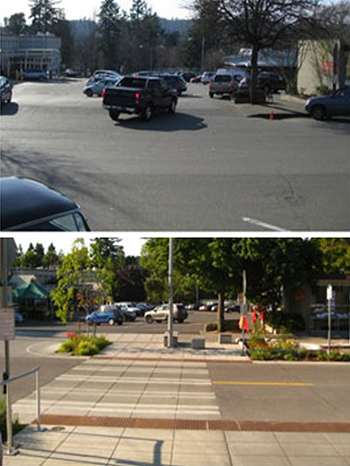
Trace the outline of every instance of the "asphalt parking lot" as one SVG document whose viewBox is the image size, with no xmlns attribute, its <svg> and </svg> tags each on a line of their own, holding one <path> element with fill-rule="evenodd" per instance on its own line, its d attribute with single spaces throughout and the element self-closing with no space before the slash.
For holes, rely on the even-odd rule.
<svg viewBox="0 0 350 466">
<path fill-rule="evenodd" d="M 272 108 L 233 105 L 228 99 L 209 99 L 206 86 L 190 84 L 188 93 L 180 97 L 176 115 L 159 115 L 147 124 L 132 116 L 124 116 L 116 123 L 110 119 L 99 98 L 88 98 L 81 93 L 85 80 L 68 80 L 55 83 L 23 83 L 15 86 L 13 103 L 2 110 L 2 176 L 14 175 L 34 178 L 63 192 L 80 204 L 93 231 L 347 231 L 349 227 L 349 121 L 339 119 L 319 123 L 305 116 L 302 107 L 276 101 L 272 104 L 275 116 L 274 122 L 268 119 Z"/>
</svg>

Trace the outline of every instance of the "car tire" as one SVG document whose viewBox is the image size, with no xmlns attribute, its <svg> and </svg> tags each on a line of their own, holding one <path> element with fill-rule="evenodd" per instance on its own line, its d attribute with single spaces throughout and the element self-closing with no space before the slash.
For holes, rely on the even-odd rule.
<svg viewBox="0 0 350 466">
<path fill-rule="evenodd" d="M 172 99 L 171 103 L 169 107 L 168 112 L 170 114 L 174 114 L 176 110 L 176 106 L 177 104 L 176 99 Z"/>
<path fill-rule="evenodd" d="M 212 93 L 209 93 L 210 98 L 214 98 L 214 95 L 216 94 Z"/>
<path fill-rule="evenodd" d="M 153 319 L 152 316 L 147 316 L 146 318 L 146 322 L 149 324 L 153 323 Z"/>
<path fill-rule="evenodd" d="M 184 319 L 178 319 L 178 323 L 182 324 L 184 321 Z"/>
<path fill-rule="evenodd" d="M 316 120 L 321 121 L 325 119 L 326 117 L 326 110 L 324 106 L 320 105 L 316 105 L 312 108 L 311 113 L 312 117 Z"/>
<path fill-rule="evenodd" d="M 122 326 L 123 325 L 123 321 L 118 321 L 117 324 L 118 326 Z"/>
<path fill-rule="evenodd" d="M 108 324 L 111 326 L 114 326 L 115 323 L 114 318 L 113 320 L 112 318 L 108 320 Z"/>
<path fill-rule="evenodd" d="M 143 114 L 143 119 L 148 122 L 149 121 L 152 119 L 153 115 L 153 109 L 151 104 L 148 104 Z"/>
<path fill-rule="evenodd" d="M 120 114 L 121 113 L 115 110 L 110 110 L 109 113 L 110 118 L 114 121 L 118 121 Z"/>
<path fill-rule="evenodd" d="M 91 89 L 88 89 L 86 92 L 87 97 L 93 97 L 93 91 L 92 93 Z"/>
</svg>

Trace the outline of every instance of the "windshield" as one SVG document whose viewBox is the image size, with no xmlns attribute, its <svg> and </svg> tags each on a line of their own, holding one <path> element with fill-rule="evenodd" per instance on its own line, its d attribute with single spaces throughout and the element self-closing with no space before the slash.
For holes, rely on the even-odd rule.
<svg viewBox="0 0 350 466">
<path fill-rule="evenodd" d="M 117 87 L 125 87 L 139 89 L 144 89 L 146 86 L 147 80 L 145 79 L 134 77 L 129 77 L 121 79 L 117 85 Z"/>
</svg>

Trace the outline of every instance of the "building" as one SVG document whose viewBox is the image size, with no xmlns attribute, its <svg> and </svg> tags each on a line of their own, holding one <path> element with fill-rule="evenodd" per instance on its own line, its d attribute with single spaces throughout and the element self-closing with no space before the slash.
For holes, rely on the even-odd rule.
<svg viewBox="0 0 350 466">
<path fill-rule="evenodd" d="M 331 276 L 320 277 L 317 281 L 314 288 L 307 284 L 301 287 L 289 287 L 284 290 L 284 298 L 283 296 L 284 307 L 286 311 L 294 314 L 299 314 L 303 316 L 305 323 L 306 331 L 313 331 L 326 330 L 328 327 L 328 311 L 327 288 L 330 284 L 333 288 L 334 298 L 331 302 L 332 326 L 334 330 L 349 330 L 350 318 L 350 275 L 335 275 Z"/>
<path fill-rule="evenodd" d="M 1 33 L 1 39 L 0 60 L 1 74 L 11 78 L 18 79 L 22 72 L 33 70 L 42 70 L 48 73 L 49 76 L 58 76 L 60 72 L 61 62 L 61 39 L 50 34 L 24 35 L 17 36 Z"/>
<path fill-rule="evenodd" d="M 258 67 L 260 71 L 271 70 L 282 72 L 286 71 L 290 72 L 295 70 L 297 66 L 297 54 L 295 50 L 280 50 L 266 49 L 258 52 Z M 224 65 L 230 67 L 242 69 L 251 69 L 252 50 L 242 48 L 237 55 L 226 56 L 224 59 Z"/>
<path fill-rule="evenodd" d="M 350 43 L 336 40 L 332 41 L 327 40 L 313 41 L 309 40 L 300 44 L 300 49 L 298 61 L 298 93 L 306 95 L 314 95 L 319 93 L 320 89 L 335 89 L 350 83 Z"/>
</svg>

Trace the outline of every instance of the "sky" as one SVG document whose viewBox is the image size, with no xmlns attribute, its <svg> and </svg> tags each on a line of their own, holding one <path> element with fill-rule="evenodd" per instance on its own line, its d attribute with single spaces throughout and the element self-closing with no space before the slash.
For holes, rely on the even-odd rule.
<svg viewBox="0 0 350 466">
<path fill-rule="evenodd" d="M 73 243 L 76 238 L 82 237 L 83 235 L 66 233 L 41 233 L 43 234 L 37 233 L 33 234 L 23 233 L 11 235 L 14 239 L 17 246 L 22 245 L 23 251 L 26 251 L 31 242 L 35 246 L 36 243 L 41 243 L 46 251 L 49 245 L 53 243 L 57 252 L 63 251 L 64 253 L 68 253 L 71 249 Z M 137 234 L 130 233 L 126 235 L 118 234 L 108 236 L 112 237 L 116 237 L 121 239 L 120 245 L 124 246 L 124 251 L 127 256 L 139 256 L 141 252 L 141 248 L 147 239 L 145 237 L 141 237 Z M 83 236 L 86 244 L 88 244 L 88 240 L 89 238 L 93 239 L 99 236 L 98 234 L 84 234 Z"/>
<path fill-rule="evenodd" d="M 56 6 L 65 9 L 66 18 L 69 20 L 76 20 L 84 17 L 88 18 L 93 18 L 94 12 L 98 12 L 102 0 L 61 0 L 60 4 Z M 148 0 L 147 3 L 158 16 L 169 19 L 174 18 L 187 19 L 189 16 L 189 11 L 182 6 L 190 4 L 191 0 Z M 15 13 L 24 12 L 28 23 L 30 8 L 30 0 L 2 0 L 0 8 L 0 22 L 2 23 L 4 17 L 8 17 Z M 132 0 L 116 0 L 122 10 L 129 11 L 132 4 Z"/>
</svg>

